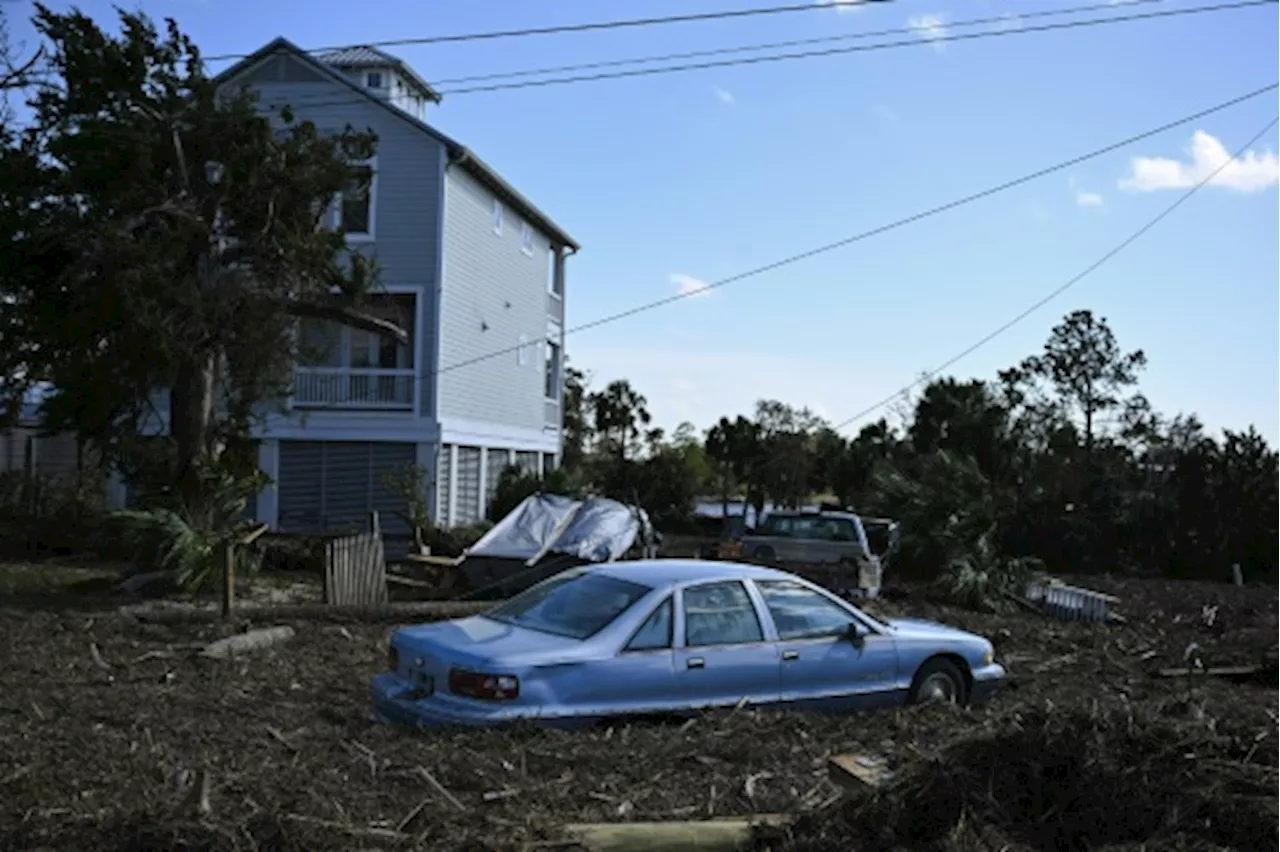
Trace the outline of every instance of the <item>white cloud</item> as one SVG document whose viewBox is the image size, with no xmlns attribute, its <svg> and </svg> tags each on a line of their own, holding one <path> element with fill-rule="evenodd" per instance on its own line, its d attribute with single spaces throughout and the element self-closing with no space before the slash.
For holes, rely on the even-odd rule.
<svg viewBox="0 0 1280 852">
<path fill-rule="evenodd" d="M 875 104 L 873 108 L 876 115 L 886 123 L 896 125 L 901 123 L 901 116 L 893 109 L 883 104 Z"/>
<path fill-rule="evenodd" d="M 907 22 L 909 28 L 918 32 L 921 38 L 933 42 L 935 50 L 941 52 L 944 47 L 943 43 L 937 40 L 947 37 L 947 30 L 943 17 L 939 14 L 931 13 L 913 16 Z"/>
<path fill-rule="evenodd" d="M 726 105 L 732 105 L 736 104 L 736 98 L 732 93 L 725 89 L 718 87 L 714 87 L 712 91 L 716 98 Z"/>
<path fill-rule="evenodd" d="M 1185 161 L 1161 157 L 1136 157 L 1131 160 L 1130 174 L 1118 182 L 1119 188 L 1126 191 L 1145 192 L 1169 189 L 1184 189 L 1197 185 L 1224 164 L 1231 163 L 1209 181 L 1209 185 L 1244 193 L 1262 191 L 1280 182 L 1280 164 L 1275 153 L 1269 150 L 1261 153 L 1250 150 L 1232 162 L 1232 156 L 1217 137 L 1198 129 L 1186 149 L 1189 160 Z"/>
<path fill-rule="evenodd" d="M 815 0 L 815 5 L 829 6 L 833 7 L 837 13 L 842 14 L 857 11 L 863 0 Z"/>
<path fill-rule="evenodd" d="M 684 273 L 671 273 L 668 280 L 675 286 L 678 294 L 695 298 L 709 297 L 713 292 L 706 281 Z"/>
<path fill-rule="evenodd" d="M 1076 178 L 1073 177 L 1068 180 L 1068 184 L 1074 195 L 1076 204 L 1081 207 L 1102 207 L 1104 204 L 1104 197 L 1099 193 L 1086 190 L 1080 186 Z"/>
</svg>

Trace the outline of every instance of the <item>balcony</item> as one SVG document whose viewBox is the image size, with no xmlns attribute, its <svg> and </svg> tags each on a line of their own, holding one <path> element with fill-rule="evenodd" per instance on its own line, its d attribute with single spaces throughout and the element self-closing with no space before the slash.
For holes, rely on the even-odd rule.
<svg viewBox="0 0 1280 852">
<path fill-rule="evenodd" d="M 292 403 L 295 408 L 347 409 L 389 411 L 412 411 L 415 396 L 416 371 L 412 369 L 300 366 L 295 369 Z"/>
</svg>

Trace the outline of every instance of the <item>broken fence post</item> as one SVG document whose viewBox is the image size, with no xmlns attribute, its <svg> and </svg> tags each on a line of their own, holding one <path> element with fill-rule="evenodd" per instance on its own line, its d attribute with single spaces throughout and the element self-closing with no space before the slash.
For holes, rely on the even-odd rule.
<svg viewBox="0 0 1280 852">
<path fill-rule="evenodd" d="M 1243 586 L 1243 578 L 1241 566 L 1239 563 L 1233 563 L 1231 567 L 1232 581 L 1233 585 L 1238 587 Z"/>
</svg>

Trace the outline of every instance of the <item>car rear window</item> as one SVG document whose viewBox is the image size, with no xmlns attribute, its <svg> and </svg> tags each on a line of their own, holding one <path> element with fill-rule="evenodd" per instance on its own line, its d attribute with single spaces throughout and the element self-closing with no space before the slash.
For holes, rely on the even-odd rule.
<svg viewBox="0 0 1280 852">
<path fill-rule="evenodd" d="M 652 587 L 631 581 L 592 573 L 573 573 L 554 577 L 527 590 L 485 614 L 489 619 L 541 632 L 578 639 L 585 639 L 597 633 L 651 591 Z"/>
</svg>

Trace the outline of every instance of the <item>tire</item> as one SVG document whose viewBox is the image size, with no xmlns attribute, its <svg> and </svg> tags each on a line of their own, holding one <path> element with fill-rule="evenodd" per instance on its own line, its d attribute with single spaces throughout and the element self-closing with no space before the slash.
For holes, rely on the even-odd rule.
<svg viewBox="0 0 1280 852">
<path fill-rule="evenodd" d="M 776 554 L 772 547 L 766 546 L 762 546 L 755 550 L 753 556 L 754 560 L 770 565 L 775 564 L 777 560 Z"/>
<path fill-rule="evenodd" d="M 923 704 L 938 701 L 959 704 L 967 704 L 967 692 L 964 674 L 956 664 L 944 658 L 936 657 L 928 660 L 919 668 L 913 680 L 909 697 L 909 704 Z"/>
</svg>

